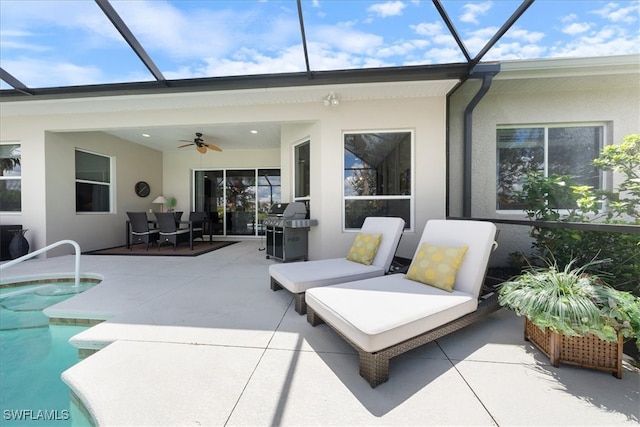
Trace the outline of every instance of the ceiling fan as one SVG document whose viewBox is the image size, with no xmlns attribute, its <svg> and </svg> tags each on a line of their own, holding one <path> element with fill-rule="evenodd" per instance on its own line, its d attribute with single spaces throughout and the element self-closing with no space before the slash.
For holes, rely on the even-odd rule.
<svg viewBox="0 0 640 427">
<path fill-rule="evenodd" d="M 196 137 L 192 141 L 184 140 L 179 140 L 179 142 L 187 142 L 187 144 L 180 145 L 178 148 L 181 148 L 193 145 L 195 145 L 197 151 L 203 154 L 206 153 L 207 149 L 213 150 L 221 152 L 222 150 L 221 148 L 213 144 L 207 143 L 202 139 L 203 134 L 199 132 L 195 132 Z"/>
</svg>

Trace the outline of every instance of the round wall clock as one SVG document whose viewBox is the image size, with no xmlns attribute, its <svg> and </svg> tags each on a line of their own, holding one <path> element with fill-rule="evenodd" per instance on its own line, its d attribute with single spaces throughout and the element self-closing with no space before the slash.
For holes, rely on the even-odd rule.
<svg viewBox="0 0 640 427">
<path fill-rule="evenodd" d="M 148 183 L 143 181 L 142 181 L 135 183 L 135 193 L 140 197 L 145 197 L 149 196 L 150 192 L 150 187 Z"/>
</svg>

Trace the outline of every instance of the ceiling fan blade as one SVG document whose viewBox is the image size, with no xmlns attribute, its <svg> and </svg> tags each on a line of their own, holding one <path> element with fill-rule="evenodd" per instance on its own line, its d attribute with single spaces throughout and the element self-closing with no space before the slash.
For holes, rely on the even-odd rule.
<svg viewBox="0 0 640 427">
<path fill-rule="evenodd" d="M 186 144 L 178 146 L 178 148 L 181 148 L 193 145 L 192 143 L 188 143 L 190 144 Z"/>
<path fill-rule="evenodd" d="M 222 149 L 219 147 L 213 144 L 207 143 L 203 143 L 203 145 L 212 150 L 222 152 Z"/>
<path fill-rule="evenodd" d="M 207 149 L 205 146 L 197 146 L 196 148 L 198 152 L 202 153 L 202 154 L 206 153 Z"/>
<path fill-rule="evenodd" d="M 182 142 L 189 143 L 193 144 L 193 140 L 178 140 L 178 142 Z"/>
</svg>

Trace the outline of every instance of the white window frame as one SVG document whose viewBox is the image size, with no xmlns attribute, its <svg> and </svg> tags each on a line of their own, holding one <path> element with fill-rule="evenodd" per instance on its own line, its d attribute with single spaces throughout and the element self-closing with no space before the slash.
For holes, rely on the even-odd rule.
<svg viewBox="0 0 640 427">
<path fill-rule="evenodd" d="M 609 144 L 609 140 L 608 133 L 609 131 L 607 122 L 568 122 L 566 123 L 540 123 L 508 125 L 500 125 L 496 126 L 496 132 L 500 129 L 542 128 L 544 129 L 544 140 L 543 144 L 544 156 L 543 168 L 544 176 L 548 177 L 549 160 L 548 153 L 549 135 L 549 129 L 556 128 L 602 127 L 602 141 L 600 151 Z M 496 164 L 495 170 L 496 174 L 495 178 L 494 207 L 496 213 L 508 214 L 519 213 L 524 213 L 524 210 L 518 208 L 514 209 L 498 209 L 497 206 L 497 186 L 499 177 L 497 171 L 498 167 L 497 160 L 497 153 L 499 148 L 495 140 L 496 145 L 495 148 Z M 600 177 L 601 189 L 606 189 L 609 185 L 608 175 L 602 172 Z M 566 210 L 559 210 L 563 212 Z"/>
<path fill-rule="evenodd" d="M 415 169 L 415 129 L 405 128 L 399 129 L 377 129 L 355 130 L 346 130 L 342 131 L 340 151 L 341 159 L 341 181 L 342 204 L 341 208 L 342 228 L 342 232 L 358 232 L 360 229 L 346 227 L 346 217 L 345 213 L 347 200 L 409 200 L 409 205 L 410 227 L 406 228 L 404 232 L 413 232 L 415 225 L 415 196 L 416 192 Z M 402 133 L 404 132 L 409 133 L 411 138 L 410 147 L 410 181 L 411 195 L 386 195 L 364 196 L 346 196 L 344 189 L 344 173 L 346 165 L 344 160 L 345 140 L 345 136 L 351 134 L 365 134 L 388 133 Z"/>
<path fill-rule="evenodd" d="M 74 210 L 77 215 L 90 215 L 113 214 L 115 210 L 115 197 L 114 182 L 116 181 L 115 176 L 115 157 L 76 147 L 74 151 L 74 157 L 75 159 L 75 152 L 82 152 L 93 155 L 103 157 L 109 159 L 109 173 L 110 178 L 109 182 L 103 182 L 79 179 L 75 178 L 75 176 L 77 171 L 74 159 L 74 192 L 75 194 L 76 188 L 75 183 L 85 183 L 95 185 L 103 185 L 108 186 L 109 202 L 109 207 L 108 211 L 79 211 L 74 206 Z M 76 194 L 74 198 L 74 204 L 77 196 Z"/>
<path fill-rule="evenodd" d="M 1 181 L 14 181 L 16 180 L 20 182 L 20 194 L 21 198 L 20 205 L 20 210 L 14 211 L 0 211 L 4 215 L 16 215 L 22 213 L 22 185 L 21 181 L 22 177 L 21 171 L 22 165 L 22 143 L 15 141 L 9 141 L 0 143 L 0 145 L 7 146 L 5 145 L 14 146 L 20 146 L 20 163 L 21 161 L 20 170 L 20 175 L 13 175 L 7 176 L 1 175 L 0 178 Z"/>
<path fill-rule="evenodd" d="M 309 145 L 309 156 L 311 160 L 311 142 L 310 138 L 304 138 L 304 139 L 292 145 L 292 170 L 293 172 L 291 176 L 292 183 L 291 188 L 292 202 L 301 202 L 310 207 L 311 199 L 311 195 L 309 194 L 302 196 L 296 196 L 297 176 L 299 169 L 297 163 L 296 150 L 301 146 L 307 144 Z M 311 165 L 309 164 L 310 175 L 309 175 L 311 180 Z M 311 190 L 311 184 L 309 181 L 309 193 Z"/>
</svg>

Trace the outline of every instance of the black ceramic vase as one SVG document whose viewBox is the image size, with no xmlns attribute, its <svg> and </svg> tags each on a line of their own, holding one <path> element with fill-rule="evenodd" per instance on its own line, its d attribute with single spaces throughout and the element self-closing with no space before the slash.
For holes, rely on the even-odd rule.
<svg viewBox="0 0 640 427">
<path fill-rule="evenodd" d="M 24 229 L 14 230 L 14 236 L 9 244 L 9 253 L 12 259 L 16 259 L 29 253 L 29 244 L 27 240 L 24 235 L 28 230 Z"/>
</svg>

